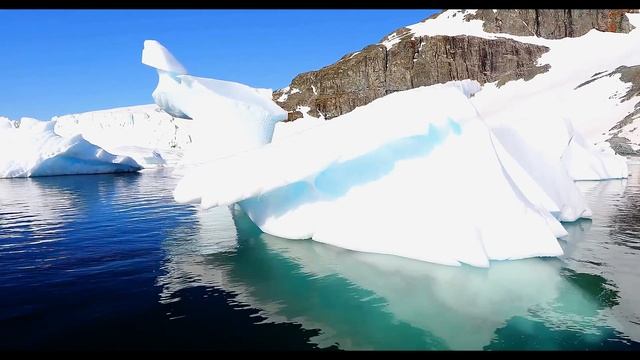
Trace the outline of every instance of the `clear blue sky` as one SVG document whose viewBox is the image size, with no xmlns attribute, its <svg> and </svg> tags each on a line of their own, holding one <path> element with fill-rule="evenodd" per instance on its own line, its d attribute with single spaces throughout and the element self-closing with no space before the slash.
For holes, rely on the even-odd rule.
<svg viewBox="0 0 640 360">
<path fill-rule="evenodd" d="M 57 115 L 123 106 L 152 103 L 151 94 L 157 82 L 155 71 L 139 62 L 144 39 L 159 40 L 179 59 L 192 75 L 242 82 L 251 86 L 277 89 L 288 85 L 293 77 L 302 72 L 318 69 L 336 61 L 345 54 L 377 42 L 384 36 L 400 27 L 418 22 L 432 14 L 434 10 L 156 10 L 0 10 L 0 115 L 16 118 L 28 116 L 44 119 Z"/>
</svg>

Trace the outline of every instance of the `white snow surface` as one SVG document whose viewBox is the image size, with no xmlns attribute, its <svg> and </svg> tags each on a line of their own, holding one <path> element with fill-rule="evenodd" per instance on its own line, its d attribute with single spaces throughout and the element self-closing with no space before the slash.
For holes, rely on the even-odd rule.
<svg viewBox="0 0 640 360">
<path fill-rule="evenodd" d="M 9 118 L 5 117 L 0 117 L 0 129 L 5 129 L 12 128 L 14 127 L 13 123 Z"/>
<path fill-rule="evenodd" d="M 284 138 L 288 137 L 314 127 L 322 124 L 326 121 L 322 118 L 314 117 L 308 114 L 310 107 L 306 106 L 298 106 L 295 110 L 302 112 L 303 117 L 290 122 L 278 122 L 275 127 L 272 142 L 277 142 Z"/>
<path fill-rule="evenodd" d="M 14 123 L 3 117 L 0 127 L 0 178 L 29 177 L 41 176 L 129 172 L 137 171 L 142 168 L 136 161 L 127 156 L 118 156 L 88 142 L 80 135 L 69 137 L 58 136 L 54 131 L 56 120 L 45 121 L 29 118 L 23 118 Z"/>
</svg>

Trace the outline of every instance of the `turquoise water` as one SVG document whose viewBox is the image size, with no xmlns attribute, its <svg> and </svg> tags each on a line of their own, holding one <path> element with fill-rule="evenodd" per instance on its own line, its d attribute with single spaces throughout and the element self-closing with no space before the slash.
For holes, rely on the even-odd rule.
<svg viewBox="0 0 640 360">
<path fill-rule="evenodd" d="M 594 219 L 565 224 L 571 234 L 561 242 L 565 257 L 492 263 L 491 269 L 441 266 L 389 256 L 358 253 L 313 242 L 281 239 L 260 232 L 238 207 L 205 210 L 174 203 L 170 193 L 179 179 L 167 172 L 147 172 L 142 174 L 56 177 L 35 179 L 0 180 L 0 312 L 0 349 L 79 349 L 90 348 L 179 349 L 549 349 L 640 349 L 640 163 L 633 163 L 629 180 L 579 183 L 594 210 Z"/>
</svg>

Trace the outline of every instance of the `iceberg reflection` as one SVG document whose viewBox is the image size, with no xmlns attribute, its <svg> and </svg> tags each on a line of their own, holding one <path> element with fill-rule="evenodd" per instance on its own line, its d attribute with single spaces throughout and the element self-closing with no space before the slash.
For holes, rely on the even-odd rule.
<svg viewBox="0 0 640 360">
<path fill-rule="evenodd" d="M 218 209 L 207 221 L 199 221 L 200 228 L 189 236 L 180 235 L 167 242 L 166 274 L 157 279 L 163 288 L 162 301 L 171 301 L 173 294 L 186 286 L 209 286 L 221 288 L 236 295 L 235 301 L 259 310 L 266 322 L 288 322 L 300 324 L 307 329 L 320 329 L 320 334 L 311 340 L 323 347 L 335 344 L 345 349 L 478 349 L 500 347 L 503 338 L 519 334 L 536 338 L 543 330 L 545 342 L 521 346 L 545 349 L 597 346 L 616 335 L 615 329 L 606 325 L 610 308 L 618 304 L 618 291 L 601 276 L 581 273 L 564 268 L 561 259 L 535 259 L 495 262 L 487 269 L 469 267 L 455 268 L 391 256 L 355 252 L 315 242 L 283 239 L 262 233 L 239 208 L 235 207 Z M 231 215 L 237 232 L 236 245 L 213 253 L 209 250 L 221 242 L 220 237 L 209 235 Z"/>
</svg>

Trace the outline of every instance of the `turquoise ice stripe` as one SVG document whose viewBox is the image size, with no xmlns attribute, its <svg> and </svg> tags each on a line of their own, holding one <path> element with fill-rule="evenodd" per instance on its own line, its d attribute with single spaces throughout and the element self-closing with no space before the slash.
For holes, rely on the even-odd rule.
<svg viewBox="0 0 640 360">
<path fill-rule="evenodd" d="M 457 122 L 450 118 L 448 118 L 448 124 L 449 126 L 453 131 L 456 135 L 460 135 L 462 133 L 462 129 L 461 125 Z"/>
<path fill-rule="evenodd" d="M 304 181 L 296 182 L 273 190 L 259 196 L 242 201 L 242 206 L 259 202 L 268 203 L 271 216 L 279 216 L 304 204 L 311 203 L 318 201 L 335 199 L 345 195 L 350 189 L 382 178 L 390 173 L 395 167 L 396 161 L 411 159 L 426 156 L 439 145 L 451 134 L 450 127 L 445 125 L 440 127 L 430 123 L 427 129 L 423 134 L 406 137 L 389 142 L 359 157 L 331 165 L 317 175 L 311 183 Z"/>
</svg>

